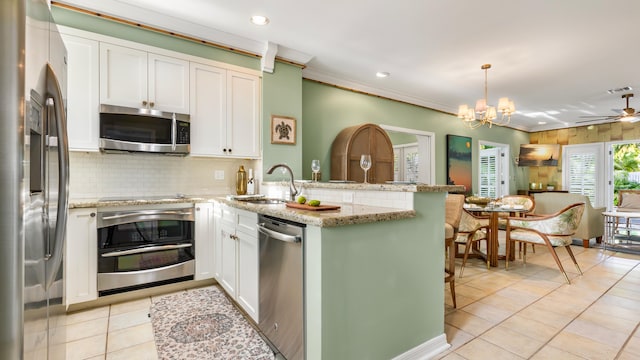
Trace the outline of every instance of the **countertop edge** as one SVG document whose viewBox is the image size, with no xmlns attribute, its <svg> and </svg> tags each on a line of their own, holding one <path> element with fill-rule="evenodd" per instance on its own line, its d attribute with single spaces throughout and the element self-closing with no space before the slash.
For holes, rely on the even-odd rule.
<svg viewBox="0 0 640 360">
<path fill-rule="evenodd" d="M 363 205 L 335 204 L 344 207 L 355 207 L 363 212 L 359 214 L 341 214 L 342 210 L 311 211 L 287 208 L 285 204 L 273 205 L 261 205 L 223 198 L 217 198 L 213 200 L 235 208 L 272 216 L 313 226 L 324 227 L 333 227 L 368 223 L 384 221 L 391 221 L 412 218 L 416 216 L 415 210 L 375 207 Z"/>
<path fill-rule="evenodd" d="M 342 204 L 335 204 L 341 206 L 341 210 L 315 211 L 302 210 L 288 208 L 285 204 L 271 205 L 254 204 L 242 201 L 229 200 L 222 196 L 213 196 L 189 197 L 172 199 L 136 200 L 115 200 L 81 199 L 70 199 L 69 209 L 118 207 L 129 206 L 140 206 L 162 204 L 193 204 L 207 202 L 218 202 L 239 209 L 272 216 L 319 227 L 333 227 L 385 221 L 391 221 L 412 218 L 416 216 L 415 210 L 406 209 L 377 207 L 364 205 Z"/>
</svg>

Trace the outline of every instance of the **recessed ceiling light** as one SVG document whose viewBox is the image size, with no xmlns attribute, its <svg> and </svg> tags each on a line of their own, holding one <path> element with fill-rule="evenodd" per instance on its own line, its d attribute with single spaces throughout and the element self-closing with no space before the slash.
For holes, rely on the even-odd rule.
<svg viewBox="0 0 640 360">
<path fill-rule="evenodd" d="M 545 121 L 540 121 L 539 120 L 538 125 L 544 125 L 548 123 Z"/>
<path fill-rule="evenodd" d="M 259 15 L 254 15 L 252 16 L 251 16 L 250 20 L 253 24 L 261 26 L 269 23 L 269 19 L 265 16 Z"/>
<path fill-rule="evenodd" d="M 388 72 L 377 72 L 376 75 L 378 78 L 385 78 L 389 76 L 391 74 Z"/>
</svg>

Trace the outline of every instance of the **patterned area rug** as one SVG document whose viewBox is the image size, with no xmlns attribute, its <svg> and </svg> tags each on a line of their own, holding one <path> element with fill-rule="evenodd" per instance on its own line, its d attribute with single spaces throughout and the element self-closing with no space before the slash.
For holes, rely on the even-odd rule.
<svg viewBox="0 0 640 360">
<path fill-rule="evenodd" d="M 151 307 L 151 318 L 159 359 L 257 359 L 261 360 L 274 359 L 274 354 L 258 333 L 248 322 L 218 287 L 213 286 L 204 288 L 191 290 L 162 297 L 153 303 Z"/>
</svg>

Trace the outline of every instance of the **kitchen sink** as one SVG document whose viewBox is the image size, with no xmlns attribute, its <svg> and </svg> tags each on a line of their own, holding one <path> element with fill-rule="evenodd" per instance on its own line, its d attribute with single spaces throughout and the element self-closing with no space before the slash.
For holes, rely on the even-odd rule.
<svg viewBox="0 0 640 360">
<path fill-rule="evenodd" d="M 282 204 L 286 202 L 285 200 L 272 198 L 264 199 L 258 199 L 246 200 L 246 202 L 254 204 L 263 205 L 271 205 Z"/>
</svg>

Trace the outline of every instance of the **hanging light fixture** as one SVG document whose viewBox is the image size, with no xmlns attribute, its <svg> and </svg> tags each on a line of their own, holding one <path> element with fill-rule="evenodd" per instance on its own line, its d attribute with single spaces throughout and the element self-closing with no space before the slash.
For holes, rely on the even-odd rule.
<svg viewBox="0 0 640 360">
<path fill-rule="evenodd" d="M 475 108 L 471 108 L 467 105 L 459 105 L 458 118 L 462 119 L 463 123 L 469 128 L 474 129 L 486 124 L 491 128 L 492 125 L 503 126 L 509 124 L 511 116 L 515 111 L 514 102 L 507 97 L 503 97 L 499 99 L 497 110 L 495 106 L 487 105 L 488 92 L 487 83 L 487 71 L 491 68 L 491 64 L 485 64 L 480 67 L 485 71 L 484 98 L 477 100 Z M 501 113 L 499 119 L 497 112 Z"/>
</svg>

